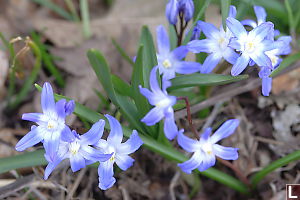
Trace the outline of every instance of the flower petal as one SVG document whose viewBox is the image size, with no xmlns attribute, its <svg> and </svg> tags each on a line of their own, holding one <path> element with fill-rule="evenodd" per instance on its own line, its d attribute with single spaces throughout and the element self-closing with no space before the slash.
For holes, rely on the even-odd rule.
<svg viewBox="0 0 300 200">
<path fill-rule="evenodd" d="M 146 115 L 143 119 L 140 120 L 145 123 L 147 126 L 151 126 L 155 124 L 161 120 L 164 116 L 164 113 L 162 108 L 158 107 L 155 107 L 151 109 Z"/>
<path fill-rule="evenodd" d="M 125 143 L 121 143 L 120 145 L 116 147 L 117 149 L 118 154 L 130 154 L 134 152 L 139 149 L 143 142 L 139 136 L 138 137 L 138 132 L 135 130 L 134 129 L 130 137 Z"/>
<path fill-rule="evenodd" d="M 227 26 L 234 35 L 238 38 L 245 37 L 243 36 L 247 35 L 247 33 L 243 25 L 237 20 L 231 17 L 228 17 L 226 21 Z"/>
<path fill-rule="evenodd" d="M 207 127 L 201 135 L 201 137 L 200 141 L 202 142 L 203 141 L 207 141 L 209 138 L 212 132 L 212 128 L 210 127 L 208 127 L 208 129 Z"/>
<path fill-rule="evenodd" d="M 224 53 L 223 51 L 223 56 L 226 61 L 232 64 L 234 64 L 239 56 L 232 48 L 228 47 L 228 49 L 227 47 Z"/>
<path fill-rule="evenodd" d="M 266 12 L 264 8 L 260 6 L 252 6 L 254 7 L 254 11 L 257 19 L 258 24 L 260 24 L 264 22 L 266 22 L 266 18 L 267 16 Z"/>
<path fill-rule="evenodd" d="M 53 113 L 55 110 L 55 103 L 53 93 L 52 87 L 51 87 L 50 83 L 46 82 L 45 82 L 43 86 L 41 97 L 41 103 L 42 109 L 44 113 Z"/>
<path fill-rule="evenodd" d="M 256 52 L 258 53 L 251 54 L 251 58 L 257 65 L 261 67 L 265 66 L 269 67 L 270 66 L 271 68 L 272 64 L 272 63 L 270 59 L 266 54 L 261 52 L 262 53 Z"/>
<path fill-rule="evenodd" d="M 153 94 L 150 90 L 146 88 L 142 88 L 141 84 L 140 86 L 139 84 L 139 89 L 141 94 L 146 97 L 150 104 L 154 106 L 154 105 L 158 103 L 160 99 L 158 96 L 158 95 Z"/>
<path fill-rule="evenodd" d="M 65 111 L 66 115 L 68 115 L 72 114 L 75 108 L 75 101 L 73 100 L 71 100 L 67 102 L 65 106 Z"/>
<path fill-rule="evenodd" d="M 113 117 L 107 114 L 104 116 L 108 119 L 110 126 L 110 132 L 107 138 L 108 143 L 114 144 L 118 144 L 117 145 L 121 143 L 123 138 L 123 131 L 121 126 L 119 122 Z"/>
<path fill-rule="evenodd" d="M 216 159 L 215 155 L 211 154 L 209 154 L 203 153 L 203 158 L 201 163 L 198 167 L 198 170 L 201 172 L 206 170 L 211 167 L 215 165 Z"/>
<path fill-rule="evenodd" d="M 219 127 L 215 133 L 211 136 L 211 141 L 212 143 L 216 143 L 222 139 L 227 137 L 234 133 L 239 124 L 239 120 L 237 119 L 230 119 L 232 120 L 228 120 Z"/>
<path fill-rule="evenodd" d="M 84 157 L 81 154 L 77 153 L 77 154 L 70 156 L 70 163 L 72 171 L 75 172 L 85 167 L 86 166 Z"/>
<path fill-rule="evenodd" d="M 198 25 L 201 29 L 207 38 L 218 40 L 219 36 L 219 31 L 213 24 L 204 22 L 202 21 L 198 21 Z"/>
<path fill-rule="evenodd" d="M 184 172 L 189 174 L 200 165 L 203 160 L 202 157 L 203 159 L 203 153 L 199 151 L 196 151 L 189 160 L 188 160 L 183 163 L 179 163 L 178 165 L 181 169 Z"/>
<path fill-rule="evenodd" d="M 61 161 L 60 159 L 55 159 L 57 160 L 53 162 L 49 162 L 47 165 L 45 169 L 44 176 L 44 180 L 47 180 L 49 176 L 56 167 Z"/>
<path fill-rule="evenodd" d="M 55 131 L 53 132 L 46 132 L 44 135 L 44 147 L 46 152 L 51 160 L 55 160 L 54 159 L 57 153 L 59 146 L 61 136 L 61 132 L 59 131 Z"/>
<path fill-rule="evenodd" d="M 250 60 L 250 58 L 247 54 L 243 53 L 237 60 L 235 64 L 233 66 L 231 70 L 231 74 L 232 76 L 236 76 L 240 74 L 247 66 Z"/>
<path fill-rule="evenodd" d="M 25 120 L 33 122 L 37 122 L 36 123 L 42 120 L 43 114 L 41 113 L 25 113 L 22 115 L 22 119 Z"/>
<path fill-rule="evenodd" d="M 257 23 L 253 20 L 249 19 L 244 19 L 246 20 L 242 20 L 241 23 L 241 24 L 245 26 L 249 26 L 253 28 L 257 27 Z"/>
<path fill-rule="evenodd" d="M 99 121 L 94 124 L 93 125 L 89 131 L 84 134 L 80 136 L 81 143 L 87 145 L 93 145 L 97 143 L 101 138 L 103 134 L 105 123 L 105 121 L 101 119 Z"/>
<path fill-rule="evenodd" d="M 157 66 L 153 68 L 150 73 L 150 86 L 151 90 L 155 93 L 160 93 L 161 91 L 160 86 L 159 88 L 157 77 L 157 72 L 156 74 L 158 67 L 159 66 Z"/>
<path fill-rule="evenodd" d="M 124 171 L 128 169 L 128 168 L 132 166 L 135 160 L 129 156 L 127 155 L 116 155 L 116 161 L 115 159 L 117 166 L 118 164 L 118 167 Z"/>
<path fill-rule="evenodd" d="M 98 168 L 99 182 L 99 188 L 103 190 L 105 190 L 111 187 L 112 187 L 116 180 L 115 179 L 113 176 L 114 172 L 113 171 L 113 166 L 114 162 L 108 161 L 104 162 L 101 162 Z"/>
<path fill-rule="evenodd" d="M 31 147 L 40 142 L 43 138 L 44 134 L 41 128 L 40 127 L 36 127 L 26 134 L 16 145 L 15 149 L 18 151 L 22 151 L 26 149 L 27 148 Z"/>
<path fill-rule="evenodd" d="M 66 100 L 64 99 L 59 100 L 56 104 L 55 104 L 57 116 L 59 117 L 59 120 L 65 121 L 66 114 L 65 110 Z"/>
<path fill-rule="evenodd" d="M 162 25 L 159 25 L 156 30 L 157 34 L 157 40 L 158 50 L 160 54 L 165 54 L 169 52 L 170 51 L 170 47 L 169 38 L 167 33 L 165 29 Z"/>
<path fill-rule="evenodd" d="M 228 17 L 230 17 L 235 18 L 236 16 L 237 10 L 236 12 L 236 7 L 232 5 L 230 5 L 229 10 Z"/>
<path fill-rule="evenodd" d="M 172 111 L 168 114 L 169 115 L 165 117 L 164 124 L 164 131 L 165 135 L 167 138 L 167 139 L 171 140 L 175 138 L 178 132 L 178 129 L 176 125 L 174 117 L 174 113 L 173 108 Z"/>
<path fill-rule="evenodd" d="M 173 57 L 179 60 L 181 60 L 186 57 L 187 54 L 189 50 L 188 50 L 187 46 L 180 46 L 176 48 L 172 51 L 172 55 L 175 56 Z"/>
<path fill-rule="evenodd" d="M 61 135 L 61 140 L 65 142 L 71 142 L 75 140 L 75 136 L 74 135 L 68 126 L 64 126 L 66 127 L 62 130 Z"/>
<path fill-rule="evenodd" d="M 218 64 L 222 58 L 221 55 L 220 55 L 213 53 L 206 57 L 206 58 L 201 68 L 200 72 L 206 74 L 211 73 L 213 70 Z"/>
<path fill-rule="evenodd" d="M 199 150 L 199 146 L 197 141 L 188 137 L 183 134 L 184 130 L 182 128 L 178 133 L 177 137 L 177 141 L 178 143 L 185 151 L 190 152 L 195 152 L 198 148 Z"/>
<path fill-rule="evenodd" d="M 213 147 L 213 151 L 215 154 L 217 156 L 225 160 L 234 160 L 238 159 L 238 148 L 226 147 L 216 144 L 214 144 Z"/>
<path fill-rule="evenodd" d="M 93 148 L 92 147 L 83 145 L 83 147 L 82 145 L 79 151 L 82 156 L 87 160 L 93 161 L 97 161 L 104 162 L 111 158 L 112 154 L 104 154 L 100 151 Z"/>
<path fill-rule="evenodd" d="M 178 4 L 179 4 L 177 0 L 170 0 L 166 6 L 166 16 L 170 24 L 175 25 L 176 25 L 177 21 L 178 12 L 179 12 L 178 8 Z"/>
<path fill-rule="evenodd" d="M 274 24 L 270 22 L 265 22 L 261 24 L 249 32 L 249 36 L 247 37 L 251 38 L 255 38 L 255 42 L 258 43 L 265 39 L 265 37 L 269 34 L 270 34 L 271 31 L 274 31 Z"/>
<path fill-rule="evenodd" d="M 213 52 L 213 48 L 215 45 L 215 44 L 212 39 L 204 39 L 200 40 L 196 40 L 190 41 L 187 45 L 188 50 L 194 53 L 201 53 L 199 52 L 211 53 Z"/>
<path fill-rule="evenodd" d="M 175 69 L 176 73 L 183 74 L 189 74 L 194 73 L 200 71 L 201 65 L 200 63 L 187 61 L 181 61 L 176 64 L 176 68 Z"/>
</svg>

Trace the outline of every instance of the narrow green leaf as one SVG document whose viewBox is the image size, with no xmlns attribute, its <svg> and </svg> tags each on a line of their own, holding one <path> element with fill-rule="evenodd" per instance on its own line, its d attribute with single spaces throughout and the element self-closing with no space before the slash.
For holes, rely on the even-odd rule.
<svg viewBox="0 0 300 200">
<path fill-rule="evenodd" d="M 169 27 L 169 33 L 170 43 L 171 49 L 175 49 L 177 44 L 177 40 L 178 40 L 174 26 L 170 24 L 168 27 Z"/>
<path fill-rule="evenodd" d="M 184 88 L 196 86 L 207 86 L 218 85 L 222 85 L 238 81 L 243 80 L 248 78 L 248 75 L 230 76 L 230 75 L 210 74 L 204 74 L 196 73 L 194 74 L 178 76 L 174 78 L 171 80 L 172 84 L 172 85 L 169 89 L 168 87 L 168 91 L 171 91 L 180 88 Z"/>
<path fill-rule="evenodd" d="M 134 97 L 133 96 L 132 90 L 130 85 L 119 77 L 119 76 L 112 74 L 111 77 L 114 89 L 115 89 L 115 91 L 124 96 Z"/>
<path fill-rule="evenodd" d="M 290 55 L 284 59 L 283 60 L 280 64 L 279 67 L 276 68 L 270 75 L 270 77 L 273 77 L 277 75 L 286 68 L 294 63 L 298 60 L 300 59 L 300 53 L 295 53 L 297 54 Z"/>
<path fill-rule="evenodd" d="M 112 42 L 115 47 L 123 58 L 132 66 L 134 66 L 134 63 L 132 59 L 128 55 L 125 51 L 115 40 L 116 39 L 112 39 Z"/>
<path fill-rule="evenodd" d="M 291 162 L 295 161 L 299 161 L 300 159 L 300 150 L 299 150 L 289 154 L 288 155 L 273 162 L 255 174 L 254 175 L 251 179 L 252 187 L 255 188 L 258 183 L 267 175 L 273 171 L 290 163 Z"/>
<path fill-rule="evenodd" d="M 231 0 L 220 0 L 221 4 L 221 8 L 222 20 L 224 30 L 226 30 L 226 18 L 228 17 L 229 9 L 229 8 L 231 4 Z"/>
<path fill-rule="evenodd" d="M 83 34 L 86 39 L 90 38 L 92 34 L 90 29 L 90 25 L 89 10 L 88 1 L 86 0 L 80 0 L 80 7 L 82 23 Z"/>
<path fill-rule="evenodd" d="M 147 26 L 143 26 L 142 28 L 140 42 L 139 40 L 139 45 L 143 45 L 144 50 L 143 53 L 143 59 L 144 57 L 143 64 L 143 76 L 144 86 L 147 88 L 149 88 L 149 80 L 150 72 L 153 67 L 157 65 L 157 61 L 156 52 L 153 40 L 152 35 L 148 27 Z"/>
<path fill-rule="evenodd" d="M 56 5 L 56 4 L 49 0 L 30 0 L 41 5 L 48 8 L 56 13 L 62 17 L 66 19 L 71 21 L 72 20 L 76 20 L 74 19 L 73 19 L 72 15 L 62 8 Z"/>
</svg>

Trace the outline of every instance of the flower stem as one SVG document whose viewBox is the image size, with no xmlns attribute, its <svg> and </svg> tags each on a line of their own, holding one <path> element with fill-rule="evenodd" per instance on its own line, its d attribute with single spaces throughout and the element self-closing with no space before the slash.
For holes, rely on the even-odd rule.
<svg viewBox="0 0 300 200">
<path fill-rule="evenodd" d="M 183 37 L 184 31 L 186 28 L 188 23 L 184 21 L 184 17 L 183 12 L 180 12 L 179 15 L 180 23 L 180 27 L 179 34 L 176 28 L 176 25 L 175 28 L 177 35 L 178 39 L 177 41 L 177 45 L 178 47 L 181 46 Z"/>
<path fill-rule="evenodd" d="M 243 175 L 243 174 L 240 170 L 239 168 L 238 168 L 230 162 L 226 160 L 220 159 L 222 158 L 217 158 L 218 162 L 219 161 L 226 166 L 230 168 L 234 171 L 236 175 L 245 185 L 250 186 L 250 183 L 247 177 Z"/>
<path fill-rule="evenodd" d="M 193 124 L 191 113 L 190 108 L 190 104 L 188 98 L 189 97 L 177 97 L 177 100 L 184 100 L 186 105 L 187 115 L 188 120 L 189 124 L 190 127 L 193 133 L 198 140 L 200 139 L 199 135 L 196 129 Z"/>
</svg>

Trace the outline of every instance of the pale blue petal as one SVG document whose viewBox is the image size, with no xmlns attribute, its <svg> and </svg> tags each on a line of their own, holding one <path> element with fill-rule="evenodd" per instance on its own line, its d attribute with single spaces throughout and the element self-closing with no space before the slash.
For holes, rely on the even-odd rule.
<svg viewBox="0 0 300 200">
<path fill-rule="evenodd" d="M 45 82 L 43 86 L 41 97 L 41 103 L 42 109 L 44 113 L 51 113 L 55 111 L 55 103 L 53 93 L 52 87 L 51 87 L 50 83 L 46 82 Z"/>
<path fill-rule="evenodd" d="M 116 180 L 115 179 L 113 176 L 114 172 L 113 171 L 113 166 L 114 162 L 108 161 L 104 162 L 101 162 L 98 168 L 99 182 L 99 188 L 103 190 L 105 190 L 113 186 Z"/>
<path fill-rule="evenodd" d="M 272 63 L 269 57 L 265 54 L 261 52 L 261 53 L 258 52 L 257 54 L 253 54 L 252 53 L 251 58 L 257 65 L 262 67 L 263 66 L 272 66 Z"/>
<path fill-rule="evenodd" d="M 27 148 L 31 147 L 40 142 L 43 138 L 44 134 L 41 128 L 39 127 L 33 129 L 29 132 L 22 138 L 21 139 L 16 145 L 15 149 L 18 151 L 22 151 L 26 149 Z"/>
<path fill-rule="evenodd" d="M 206 58 L 201 68 L 200 72 L 206 74 L 211 73 L 213 70 L 218 64 L 221 60 L 222 59 L 221 55 L 220 55 L 213 53 L 206 57 Z"/>
<path fill-rule="evenodd" d="M 64 99 L 59 100 L 58 103 L 57 101 L 55 105 L 56 109 L 55 108 L 56 112 L 56 113 L 59 118 L 58 120 L 60 120 L 64 121 L 66 116 L 65 108 L 66 102 L 66 100 Z"/>
<path fill-rule="evenodd" d="M 238 148 L 226 147 L 216 144 L 214 144 L 213 147 L 213 151 L 216 156 L 221 158 L 225 160 L 234 160 L 238 159 Z"/>
<path fill-rule="evenodd" d="M 269 96 L 270 93 L 272 88 L 272 78 L 268 77 L 264 77 L 263 79 L 262 77 L 262 94 L 265 96 Z"/>
<path fill-rule="evenodd" d="M 228 46 L 229 47 L 230 47 L 239 51 L 240 51 L 242 47 L 240 43 L 238 42 L 237 38 L 231 38 L 229 43 Z"/>
<path fill-rule="evenodd" d="M 172 51 L 171 55 L 172 53 L 173 57 L 179 60 L 181 60 L 186 57 L 187 54 L 189 50 L 188 50 L 187 46 L 181 46 L 176 48 Z"/>
<path fill-rule="evenodd" d="M 49 162 L 47 165 L 45 169 L 44 176 L 44 180 L 47 180 L 49 176 L 56 167 L 61 161 L 60 159 L 55 159 L 57 160 L 53 162 Z"/>
<path fill-rule="evenodd" d="M 248 55 L 244 54 L 242 54 L 237 60 L 235 64 L 233 66 L 231 70 L 231 74 L 232 76 L 236 76 L 240 74 L 247 66 L 250 60 L 250 57 Z"/>
<path fill-rule="evenodd" d="M 178 1 L 176 0 L 170 0 L 166 6 L 166 16 L 170 24 L 175 25 L 177 22 L 177 18 L 179 10 L 178 9 Z"/>
<path fill-rule="evenodd" d="M 143 142 L 139 136 L 138 137 L 138 132 L 135 130 L 134 129 L 130 137 L 125 143 L 121 143 L 120 145 L 116 147 L 117 149 L 118 154 L 130 154 L 134 152 L 139 149 Z"/>
<path fill-rule="evenodd" d="M 212 143 L 216 143 L 222 139 L 227 137 L 234 133 L 239 124 L 239 120 L 237 119 L 230 119 L 232 120 L 228 120 L 219 127 L 215 133 L 210 138 Z"/>
<path fill-rule="evenodd" d="M 123 138 L 123 131 L 121 126 L 119 122 L 113 117 L 107 114 L 104 116 L 108 119 L 110 126 L 110 132 L 107 138 L 108 143 L 114 144 L 118 144 L 117 145 L 121 143 Z"/>
<path fill-rule="evenodd" d="M 247 34 L 247 33 L 243 25 L 237 20 L 231 17 L 228 17 L 226 21 L 227 26 L 234 35 L 238 38 L 239 38 Z"/>
<path fill-rule="evenodd" d="M 61 132 L 57 131 L 53 131 L 55 132 L 46 132 L 44 135 L 44 147 L 46 152 L 52 161 L 55 157 L 58 151 L 61 136 Z"/>
<path fill-rule="evenodd" d="M 219 36 L 219 31 L 213 24 L 204 22 L 202 21 L 198 21 L 198 25 L 201 29 L 207 38 L 218 40 Z"/>
<path fill-rule="evenodd" d="M 102 139 L 100 139 L 94 146 L 99 148 L 99 149 L 103 154 L 105 150 L 105 148 L 106 150 L 108 146 L 108 142 L 106 140 Z"/>
<path fill-rule="evenodd" d="M 170 112 L 168 117 L 165 118 L 164 123 L 164 132 L 167 139 L 171 140 L 175 138 L 178 132 L 178 129 L 175 122 L 174 116 L 174 112 Z"/>
<path fill-rule="evenodd" d="M 75 108 L 75 101 L 73 100 L 71 100 L 67 102 L 65 106 L 65 111 L 66 115 L 68 115 L 72 114 Z"/>
<path fill-rule="evenodd" d="M 215 165 L 216 159 L 215 155 L 211 154 L 209 154 L 203 153 L 203 156 L 201 164 L 198 166 L 198 170 L 201 172 L 206 170 L 211 167 Z"/>
<path fill-rule="evenodd" d="M 256 39 L 254 40 L 258 43 L 265 39 L 267 35 L 271 33 L 271 31 L 274 31 L 274 24 L 270 22 L 265 22 L 261 24 L 249 32 L 249 37 L 254 38 Z"/>
<path fill-rule="evenodd" d="M 241 24 L 245 26 L 249 26 L 253 28 L 257 27 L 257 23 L 253 20 L 249 19 L 244 19 L 246 20 L 242 20 L 241 23 Z"/>
<path fill-rule="evenodd" d="M 169 52 L 170 50 L 170 45 L 168 35 L 165 29 L 161 24 L 160 26 L 158 26 L 156 30 L 157 32 L 157 40 L 158 50 L 160 54 L 164 54 Z"/>
<path fill-rule="evenodd" d="M 95 161 L 105 162 L 106 161 L 111 158 L 112 154 L 104 154 L 100 151 L 93 148 L 92 147 L 83 145 L 80 149 L 79 152 L 86 160 Z"/>
<path fill-rule="evenodd" d="M 71 142 L 75 140 L 75 136 L 74 135 L 68 126 L 64 126 L 66 127 L 62 130 L 61 135 L 61 140 L 65 142 Z"/>
<path fill-rule="evenodd" d="M 223 51 L 223 56 L 226 61 L 232 64 L 234 64 L 237 60 L 237 59 L 239 56 L 234 50 L 228 47 L 228 49 L 227 47 L 224 53 Z"/>
<path fill-rule="evenodd" d="M 230 17 L 235 18 L 236 16 L 237 10 L 236 12 L 236 7 L 232 5 L 230 5 L 229 10 L 228 17 Z"/>
<path fill-rule="evenodd" d="M 210 39 L 204 39 L 202 40 L 196 40 L 190 41 L 187 45 L 188 50 L 194 53 L 201 53 L 199 52 L 211 53 L 213 52 L 212 47 L 216 44 Z"/>
<path fill-rule="evenodd" d="M 154 105 L 158 103 L 160 99 L 158 95 L 156 95 L 150 91 L 150 90 L 146 88 L 142 88 L 141 84 L 139 87 L 139 89 L 141 94 L 146 97 L 150 104 L 154 106 Z"/>
<path fill-rule="evenodd" d="M 25 113 L 22 115 L 22 119 L 25 120 L 38 123 L 38 122 L 42 120 L 42 118 L 43 114 L 41 113 Z"/>
<path fill-rule="evenodd" d="M 101 138 L 103 134 L 105 123 L 105 121 L 101 119 L 99 121 L 94 124 L 93 125 L 89 131 L 84 134 L 80 136 L 81 143 L 87 145 L 93 145 L 97 143 Z"/>
<path fill-rule="evenodd" d="M 158 67 L 159 66 L 157 66 L 153 68 L 150 73 L 150 87 L 152 91 L 156 93 L 160 93 L 161 91 L 160 86 L 159 88 L 157 77 L 157 72 L 156 74 Z"/>
<path fill-rule="evenodd" d="M 183 129 L 179 131 L 177 137 L 177 141 L 178 143 L 185 151 L 190 152 L 194 152 L 198 149 L 199 149 L 198 141 L 195 140 L 188 137 L 183 134 Z"/>
<path fill-rule="evenodd" d="M 177 63 L 175 69 L 176 73 L 183 74 L 189 74 L 197 72 L 199 72 L 201 67 L 201 64 L 196 62 L 185 61 L 181 61 Z"/>
<path fill-rule="evenodd" d="M 178 165 L 181 169 L 184 172 L 189 174 L 200 165 L 203 159 L 203 155 L 205 155 L 199 151 L 198 151 L 194 153 L 191 158 L 183 163 L 179 163 Z"/>
<path fill-rule="evenodd" d="M 162 108 L 158 107 L 155 107 L 151 109 L 141 121 L 145 123 L 147 126 L 151 126 L 155 124 L 161 120 L 164 116 L 164 112 Z"/>
<path fill-rule="evenodd" d="M 254 7 L 254 11 L 258 22 L 258 24 L 260 24 L 264 22 L 266 22 L 266 18 L 267 16 L 266 12 L 264 8 L 260 6 L 252 6 Z"/>
<path fill-rule="evenodd" d="M 212 129 L 213 128 L 209 127 L 208 128 L 207 127 L 201 135 L 201 140 L 199 141 L 207 141 L 208 140 L 210 135 L 211 135 L 212 131 Z"/>
<path fill-rule="evenodd" d="M 115 159 L 116 159 L 115 161 L 119 168 L 123 170 L 124 171 L 126 170 L 133 165 L 134 161 L 134 159 L 127 155 L 119 155 L 117 154 Z"/>
<path fill-rule="evenodd" d="M 84 157 L 81 155 L 77 153 L 77 154 L 70 156 L 70 165 L 73 172 L 75 172 L 85 167 L 86 166 Z"/>
</svg>

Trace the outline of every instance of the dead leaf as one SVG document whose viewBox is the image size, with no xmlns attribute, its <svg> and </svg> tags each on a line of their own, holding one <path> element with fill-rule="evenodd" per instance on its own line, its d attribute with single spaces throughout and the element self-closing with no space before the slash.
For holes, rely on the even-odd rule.
<svg viewBox="0 0 300 200">
<path fill-rule="evenodd" d="M 286 74 L 282 75 L 278 77 L 273 80 L 272 93 L 276 95 L 277 95 L 284 91 L 291 91 L 299 86 L 300 76 L 300 70 L 299 68 L 294 70 Z"/>
</svg>

